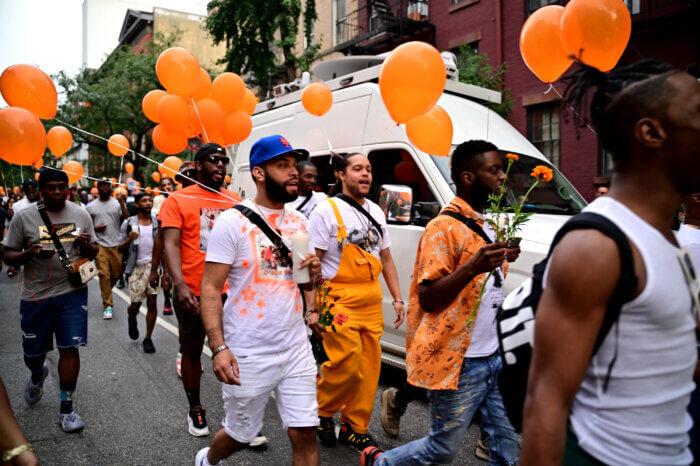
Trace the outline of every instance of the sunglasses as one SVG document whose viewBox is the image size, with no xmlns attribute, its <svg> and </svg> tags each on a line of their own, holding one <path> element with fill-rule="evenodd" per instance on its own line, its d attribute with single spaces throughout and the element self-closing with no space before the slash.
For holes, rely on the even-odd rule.
<svg viewBox="0 0 700 466">
<path fill-rule="evenodd" d="M 681 248 L 678 253 L 678 257 L 685 276 L 687 286 L 692 297 L 692 301 L 694 306 L 694 314 L 696 319 L 700 318 L 700 282 L 698 278 L 697 272 L 691 259 L 690 253 L 685 248 Z"/>
<path fill-rule="evenodd" d="M 206 161 L 216 165 L 221 162 L 224 166 L 227 166 L 229 162 L 229 158 L 227 157 L 222 156 L 208 155 L 205 159 Z"/>
</svg>

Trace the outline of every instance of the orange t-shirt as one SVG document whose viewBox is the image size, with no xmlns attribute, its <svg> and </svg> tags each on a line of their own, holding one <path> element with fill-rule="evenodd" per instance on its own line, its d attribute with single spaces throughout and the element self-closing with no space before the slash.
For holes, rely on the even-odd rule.
<svg viewBox="0 0 700 466">
<path fill-rule="evenodd" d="M 181 241 L 180 245 L 183 277 L 187 285 L 196 296 L 200 296 L 200 288 L 209 238 L 214 223 L 220 214 L 238 204 L 242 199 L 235 193 L 221 189 L 221 195 L 205 189 L 197 185 L 192 185 L 170 195 L 161 207 L 158 217 L 161 222 L 161 228 L 176 228 L 181 230 Z"/>
<path fill-rule="evenodd" d="M 486 275 L 481 273 L 465 286 L 454 299 L 443 308 L 427 313 L 419 306 L 417 286 L 425 281 L 433 281 L 451 274 L 470 259 L 486 243 L 478 234 L 467 228 L 463 222 L 445 215 L 437 217 L 429 222 L 419 242 L 409 295 L 406 338 L 407 343 L 406 366 L 409 383 L 423 388 L 437 390 L 457 390 L 460 371 L 476 320 L 477 314 L 473 311 Z M 456 196 L 443 210 L 450 210 L 475 219 L 481 227 L 484 223 L 464 200 Z"/>
</svg>

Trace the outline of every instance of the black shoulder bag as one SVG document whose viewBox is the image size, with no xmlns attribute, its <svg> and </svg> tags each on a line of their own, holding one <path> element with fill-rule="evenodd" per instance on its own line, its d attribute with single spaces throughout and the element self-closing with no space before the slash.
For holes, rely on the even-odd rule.
<svg viewBox="0 0 700 466">
<path fill-rule="evenodd" d="M 268 238 L 284 259 L 289 260 L 291 252 L 282 240 L 281 235 L 274 232 L 263 218 L 255 212 L 247 207 L 240 204 L 232 207 L 242 213 L 245 217 L 259 228 Z"/>
<path fill-rule="evenodd" d="M 341 193 L 336 196 L 338 198 L 342 200 L 350 205 L 355 209 L 364 215 L 378 231 L 381 238 L 383 238 L 383 230 L 380 224 L 376 219 L 372 217 L 370 213 L 361 206 L 353 199 L 346 195 Z"/>
</svg>

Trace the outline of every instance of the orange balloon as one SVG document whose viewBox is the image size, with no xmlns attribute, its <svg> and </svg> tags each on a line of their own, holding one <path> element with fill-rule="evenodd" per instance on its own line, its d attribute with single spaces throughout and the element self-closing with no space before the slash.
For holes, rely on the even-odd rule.
<svg viewBox="0 0 700 466">
<path fill-rule="evenodd" d="M 141 183 L 139 181 L 135 181 L 137 182 L 135 183 L 137 188 L 140 188 L 141 187 Z"/>
<path fill-rule="evenodd" d="M 152 122 L 159 123 L 156 110 L 157 106 L 161 99 L 167 95 L 167 92 L 159 89 L 149 91 L 143 98 L 142 101 L 142 109 L 145 116 Z"/>
<path fill-rule="evenodd" d="M 56 126 L 50 129 L 47 133 L 47 145 L 56 158 L 60 157 L 64 154 L 71 148 L 73 141 L 72 135 L 69 130 L 64 127 Z"/>
<path fill-rule="evenodd" d="M 429 154 L 441 156 L 447 156 L 451 148 L 453 133 L 453 126 L 450 118 L 446 111 L 436 104 L 435 106 L 423 115 L 415 118 L 406 124 L 406 133 L 413 144 L 422 151 Z"/>
<path fill-rule="evenodd" d="M 144 191 L 145 191 L 146 194 L 151 195 L 152 191 L 152 188 L 149 186 L 147 186 Z"/>
<path fill-rule="evenodd" d="M 242 110 L 248 114 L 248 115 L 252 115 L 254 112 L 257 104 L 257 100 L 254 94 L 250 89 L 246 88 L 244 96 L 238 108 Z"/>
<path fill-rule="evenodd" d="M 155 146 L 160 152 L 167 154 L 176 154 L 184 151 L 187 147 L 187 139 L 182 131 L 159 124 L 154 129 L 152 135 L 152 139 Z"/>
<path fill-rule="evenodd" d="M 385 105 L 392 119 L 398 123 L 406 123 L 416 117 L 425 113 L 434 106 L 443 92 L 446 80 L 446 69 L 442 58 L 437 49 L 427 43 L 414 41 L 405 43 L 394 49 L 384 62 L 381 69 L 379 79 L 380 92 Z"/>
<path fill-rule="evenodd" d="M 129 162 L 125 164 L 124 167 L 125 172 L 129 174 L 133 174 L 134 170 L 134 165 L 130 162 Z"/>
<path fill-rule="evenodd" d="M 595 67 L 604 72 L 610 71 L 617 63 L 627 47 L 631 33 L 631 16 L 628 8 L 622 0 L 572 0 L 567 5 L 560 22 L 560 35 L 564 50 L 570 55 L 575 57 L 584 64 Z"/>
<path fill-rule="evenodd" d="M 237 144 L 245 140 L 250 134 L 252 130 L 252 121 L 249 115 L 241 110 L 234 110 L 229 112 L 225 115 L 221 131 L 224 140 L 226 144 Z"/>
<path fill-rule="evenodd" d="M 111 177 L 113 178 L 110 178 L 110 180 L 112 184 L 116 184 L 117 183 L 117 179 L 115 177 Z"/>
<path fill-rule="evenodd" d="M 242 101 L 244 97 L 246 88 L 244 82 L 240 76 L 234 73 L 228 72 L 224 72 L 215 78 L 211 86 L 212 98 L 221 105 L 224 111 L 230 111 L 236 109 Z"/>
<path fill-rule="evenodd" d="M 231 182 L 231 176 L 227 174 L 225 177 L 225 183 L 228 184 Z"/>
<path fill-rule="evenodd" d="M 196 87 L 197 82 L 200 76 L 200 67 L 198 62 L 194 55 L 184 48 L 178 47 L 172 47 L 162 52 L 159 57 L 156 64 L 156 71 L 159 81 L 169 93 L 176 94 L 184 97 L 188 97 L 192 95 Z"/>
<path fill-rule="evenodd" d="M 224 148 L 227 144 L 226 141 L 221 131 L 218 131 L 214 133 L 208 133 L 209 138 L 209 142 L 212 142 L 220 145 Z"/>
<path fill-rule="evenodd" d="M 559 32 L 561 19 L 564 12 L 564 7 L 557 5 L 550 5 L 538 9 L 526 20 L 521 30 L 520 39 L 520 50 L 523 60 L 530 70 L 543 82 L 550 83 L 555 81 L 574 63 L 562 46 Z"/>
<path fill-rule="evenodd" d="M 91 188 L 90 193 L 94 195 L 98 195 L 99 193 L 98 189 L 96 187 L 92 187 L 94 188 Z"/>
<path fill-rule="evenodd" d="M 153 171 L 152 176 L 153 181 L 157 183 L 160 182 L 161 178 L 161 174 L 158 172 L 154 172 Z"/>
<path fill-rule="evenodd" d="M 158 103 L 156 109 L 157 118 L 160 123 L 165 125 L 174 130 L 184 130 L 188 123 L 189 119 L 189 107 L 187 102 L 182 96 L 170 94 L 163 97 Z"/>
<path fill-rule="evenodd" d="M 173 156 L 168 156 L 158 167 L 158 171 L 162 174 L 168 177 L 173 178 L 183 161 L 179 157 Z"/>
<path fill-rule="evenodd" d="M 37 116 L 25 109 L 17 107 L 8 107 L 0 109 L 0 158 L 10 163 L 21 165 L 31 165 L 42 156 L 46 147 L 46 133 L 43 125 Z"/>
<path fill-rule="evenodd" d="M 326 84 L 316 82 L 308 85 L 303 91 L 301 99 L 303 105 L 306 111 L 316 116 L 321 116 L 328 112 L 332 106 L 333 100 L 332 93 Z"/>
<path fill-rule="evenodd" d="M 35 174 L 35 180 L 38 181 L 39 179 L 40 174 L 41 173 L 37 172 Z"/>
<path fill-rule="evenodd" d="M 16 196 L 17 195 L 20 193 L 20 188 L 18 186 L 14 186 L 13 188 L 13 192 Z"/>
<path fill-rule="evenodd" d="M 115 134 L 110 137 L 108 141 L 108 149 L 110 153 L 116 156 L 120 157 L 127 153 L 129 149 L 129 141 L 124 135 L 120 134 Z"/>
<path fill-rule="evenodd" d="M 408 184 L 413 183 L 419 180 L 421 175 L 419 169 L 413 161 L 408 162 L 403 161 L 394 166 L 394 175 L 399 182 Z"/>
<path fill-rule="evenodd" d="M 33 66 L 24 64 L 18 64 L 6 68 L 0 76 L 0 92 L 7 103 L 11 106 L 19 107 L 28 110 L 38 117 L 44 119 L 50 119 L 56 115 L 57 105 L 57 95 L 55 85 L 46 73 Z"/>
<path fill-rule="evenodd" d="M 44 157 L 40 158 L 33 164 L 33 167 L 37 170 L 41 169 L 44 163 L 43 158 Z"/>
<path fill-rule="evenodd" d="M 190 112 L 190 123 L 198 134 L 206 135 L 205 139 L 210 140 L 209 135 L 213 135 L 219 131 L 222 125 L 225 114 L 221 106 L 216 100 L 206 98 L 196 102 Z"/>
<path fill-rule="evenodd" d="M 84 168 L 79 162 L 75 161 L 70 161 L 63 164 L 62 170 L 68 175 L 69 184 L 72 184 L 78 181 L 83 177 L 84 173 Z"/>
<path fill-rule="evenodd" d="M 193 94 L 192 99 L 196 101 L 208 97 L 210 93 L 211 89 L 212 82 L 210 77 L 206 70 L 200 67 L 200 74 Z"/>
</svg>

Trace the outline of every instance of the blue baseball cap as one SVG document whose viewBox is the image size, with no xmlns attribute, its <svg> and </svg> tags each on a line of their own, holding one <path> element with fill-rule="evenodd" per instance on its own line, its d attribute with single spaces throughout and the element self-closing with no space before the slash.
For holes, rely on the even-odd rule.
<svg viewBox="0 0 700 466">
<path fill-rule="evenodd" d="M 303 149 L 294 149 L 286 138 L 280 135 L 272 135 L 260 139 L 253 144 L 250 153 L 249 163 L 251 171 L 255 167 L 271 159 L 284 155 L 294 155 L 298 161 L 308 158 L 309 152 Z"/>
</svg>

